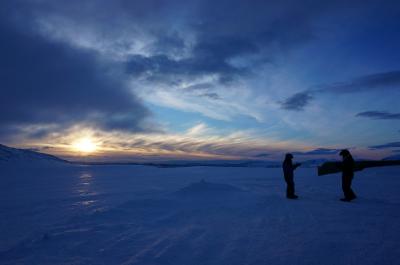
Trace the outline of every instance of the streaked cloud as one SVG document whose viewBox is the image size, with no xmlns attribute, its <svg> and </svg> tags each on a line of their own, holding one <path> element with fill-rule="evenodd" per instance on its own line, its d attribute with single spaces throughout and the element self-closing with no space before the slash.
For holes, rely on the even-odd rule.
<svg viewBox="0 0 400 265">
<path fill-rule="evenodd" d="M 331 93 L 335 94 L 354 93 L 362 93 L 385 90 L 397 90 L 400 86 L 400 71 L 396 71 L 382 72 L 359 77 L 347 82 L 336 83 L 324 85 L 317 85 L 306 90 L 290 96 L 281 103 L 282 108 L 288 110 L 301 111 L 319 94 Z M 379 117 L 389 117 L 390 113 L 386 116 L 384 112 L 380 113 L 370 111 L 372 112 L 367 112 L 361 113 L 364 118 L 367 115 L 375 115 L 375 118 Z"/>
<path fill-rule="evenodd" d="M 303 145 L 293 142 L 288 142 L 262 138 L 258 136 L 250 131 L 238 131 L 227 133 L 218 132 L 215 128 L 211 128 L 203 123 L 199 123 L 183 133 L 137 133 L 100 131 L 83 125 L 76 125 L 62 131 L 50 134 L 40 140 L 30 139 L 25 139 L 24 143 L 19 143 L 40 150 L 48 150 L 51 145 L 51 152 L 69 159 L 79 159 L 80 155 L 76 151 L 73 144 L 81 139 L 90 139 L 97 147 L 97 151 L 91 155 L 91 160 L 98 160 L 119 159 L 123 158 L 127 161 L 135 161 L 143 159 L 194 159 L 198 158 L 207 159 L 249 159 L 260 158 L 279 159 L 288 148 L 292 149 L 303 150 Z"/>
<path fill-rule="evenodd" d="M 356 78 L 349 82 L 318 86 L 320 90 L 335 93 L 345 93 L 366 92 L 375 90 L 388 89 L 398 89 L 400 85 L 400 70 L 393 70 L 395 71 L 381 72 L 367 75 Z"/>
<path fill-rule="evenodd" d="M 340 151 L 342 149 L 335 149 L 323 148 L 319 148 L 310 151 L 302 152 L 293 152 L 293 154 L 298 155 L 333 155 L 337 155 Z"/>
<path fill-rule="evenodd" d="M 358 117 L 361 117 L 373 119 L 378 120 L 399 120 L 400 118 L 400 113 L 393 113 L 382 111 L 368 111 L 364 112 L 361 112 L 355 115 Z"/>
<path fill-rule="evenodd" d="M 271 155 L 267 153 L 261 153 L 259 154 L 254 155 L 255 158 L 263 158 L 268 157 Z"/>
<path fill-rule="evenodd" d="M 102 149 L 98 156 L 110 153 L 139 157 L 144 154 L 161 157 L 187 156 L 232 157 L 274 158 L 281 150 L 329 156 L 336 146 L 348 145 L 367 148 L 372 139 L 387 142 L 397 140 L 386 123 L 365 133 L 368 128 L 369 119 L 354 125 L 354 115 L 376 119 L 397 119 L 396 101 L 400 82 L 399 57 L 395 52 L 400 43 L 397 31 L 399 4 L 395 1 L 321 1 L 276 0 L 248 2 L 240 0 L 223 1 L 195 0 L 158 0 L 116 1 L 98 0 L 75 1 L 43 0 L 38 1 L 6 0 L 0 2 L 0 32 L 2 39 L 0 46 L 0 142 L 34 144 L 34 148 L 50 147 L 58 152 L 68 150 L 70 142 L 86 136 L 97 140 Z M 292 112 L 306 110 L 301 116 Z M 384 109 L 388 112 L 366 111 Z"/>
<path fill-rule="evenodd" d="M 395 148 L 400 147 L 400 142 L 389 142 L 391 143 L 381 144 L 383 145 L 377 145 L 371 146 L 368 148 L 373 149 L 384 149 Z"/>
<path fill-rule="evenodd" d="M 304 107 L 306 107 L 313 98 L 313 96 L 308 92 L 299 92 L 288 98 L 284 101 L 281 104 L 283 109 L 289 110 L 300 111 L 304 109 Z"/>
<path fill-rule="evenodd" d="M 24 25 L 15 25 L 10 22 L 11 18 L 3 16 L 0 20 L 0 34 L 2 38 L 0 45 L 1 92 L 0 105 L 0 118 L 1 130 L 17 129 L 21 126 L 31 126 L 47 124 L 49 129 L 54 123 L 58 127 L 69 126 L 76 123 L 89 123 L 94 127 L 110 130 L 147 131 L 146 119 L 150 117 L 150 112 L 135 95 L 130 91 L 123 73 L 119 72 L 117 67 L 112 63 L 104 61 L 91 51 L 73 48 L 63 43 L 51 41 L 30 30 L 21 31 L 20 28 Z M 36 132 L 37 136 L 45 133 L 44 129 Z"/>
</svg>

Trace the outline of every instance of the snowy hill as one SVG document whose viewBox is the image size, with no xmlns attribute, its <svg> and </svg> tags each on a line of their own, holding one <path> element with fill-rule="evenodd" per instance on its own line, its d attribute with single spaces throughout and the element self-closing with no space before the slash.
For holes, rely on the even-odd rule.
<svg viewBox="0 0 400 265">
<path fill-rule="evenodd" d="M 0 163 L 7 164 L 16 162 L 20 165 L 21 164 L 46 164 L 63 163 L 67 163 L 67 161 L 59 158 L 55 156 L 34 151 L 26 149 L 19 149 L 10 147 L 0 144 Z"/>
<path fill-rule="evenodd" d="M 382 160 L 400 160 L 400 154 L 395 154 L 397 155 L 393 155 L 385 158 Z"/>
</svg>

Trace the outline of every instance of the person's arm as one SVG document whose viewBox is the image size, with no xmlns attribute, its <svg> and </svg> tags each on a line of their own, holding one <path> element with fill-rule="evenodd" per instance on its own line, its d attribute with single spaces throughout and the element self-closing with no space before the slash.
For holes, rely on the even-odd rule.
<svg viewBox="0 0 400 265">
<path fill-rule="evenodd" d="M 293 170 L 300 166 L 301 164 L 302 163 L 297 163 L 293 165 Z"/>
</svg>

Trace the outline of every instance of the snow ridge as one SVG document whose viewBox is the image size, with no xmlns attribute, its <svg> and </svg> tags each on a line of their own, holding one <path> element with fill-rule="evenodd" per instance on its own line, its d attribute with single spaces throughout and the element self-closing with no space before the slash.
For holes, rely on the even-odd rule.
<svg viewBox="0 0 400 265">
<path fill-rule="evenodd" d="M 55 156 L 30 150 L 28 149 L 21 149 L 9 147 L 4 145 L 0 144 L 0 163 L 9 162 L 25 162 L 29 163 L 30 162 L 38 162 L 42 161 L 51 162 L 60 162 L 67 163 L 68 161 L 59 158 Z"/>
</svg>

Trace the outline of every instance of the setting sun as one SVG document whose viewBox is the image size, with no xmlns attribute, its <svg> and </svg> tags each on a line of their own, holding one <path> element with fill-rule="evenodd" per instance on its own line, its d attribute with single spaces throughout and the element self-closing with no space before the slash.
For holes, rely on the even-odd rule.
<svg viewBox="0 0 400 265">
<path fill-rule="evenodd" d="M 97 144 L 93 142 L 93 140 L 89 138 L 82 138 L 74 143 L 73 145 L 74 149 L 80 152 L 85 153 L 92 153 L 96 151 L 97 149 Z"/>
</svg>

